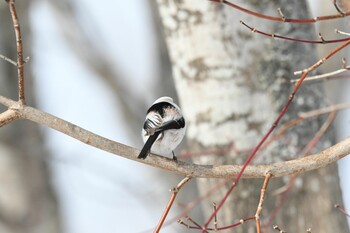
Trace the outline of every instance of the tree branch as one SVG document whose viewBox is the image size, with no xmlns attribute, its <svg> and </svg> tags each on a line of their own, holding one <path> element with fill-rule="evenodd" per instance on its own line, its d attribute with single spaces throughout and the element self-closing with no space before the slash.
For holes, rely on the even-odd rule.
<svg viewBox="0 0 350 233">
<path fill-rule="evenodd" d="M 342 18 L 350 15 L 350 11 L 340 13 L 333 15 L 319 16 L 314 18 L 302 19 L 298 19 L 288 18 L 284 17 L 284 16 L 281 10 L 279 10 L 280 16 L 281 17 L 278 17 L 267 15 L 262 14 L 246 9 L 228 1 L 224 0 L 210 0 L 208 1 L 224 4 L 236 9 L 259 18 L 261 18 L 272 21 L 285 22 L 295 23 L 304 24 L 314 23 L 320 21 Z"/>
<path fill-rule="evenodd" d="M 160 232 L 160 231 L 167 216 L 173 204 L 178 193 L 182 188 L 185 185 L 190 181 L 191 177 L 187 176 L 181 180 L 176 187 L 175 186 L 172 190 L 173 193 L 163 214 L 155 230 L 154 229 L 154 233 L 156 233 Z"/>
<path fill-rule="evenodd" d="M 23 52 L 23 48 L 21 34 L 19 21 L 18 19 L 16 10 L 14 0 L 8 0 L 9 9 L 11 14 L 14 29 L 16 38 L 17 58 L 17 68 L 18 76 L 19 96 L 19 101 L 21 104 L 25 104 L 24 83 L 24 67 Z"/>
<path fill-rule="evenodd" d="M 50 114 L 28 106 L 20 106 L 17 102 L 0 95 L 0 103 L 6 106 L 17 113 L 20 118 L 29 120 L 56 130 L 76 139 L 84 143 L 119 156 L 165 170 L 175 172 L 186 176 L 190 176 L 194 178 L 225 178 L 236 177 L 242 169 L 242 165 L 220 165 L 222 166 L 192 164 L 181 161 L 175 162 L 171 159 L 160 156 L 151 153 L 146 160 L 137 159 L 140 150 L 111 140 L 97 135 L 78 126 Z M 350 137 L 333 146 L 313 155 L 289 161 L 265 165 L 248 165 L 243 173 L 242 178 L 265 178 L 266 172 L 270 172 L 273 177 L 278 177 L 304 173 L 313 170 L 324 167 L 350 154 Z"/>
<path fill-rule="evenodd" d="M 0 127 L 1 127 L 12 122 L 13 121 L 19 118 L 19 117 L 18 113 L 10 109 L 0 114 Z"/>
<path fill-rule="evenodd" d="M 319 36 L 321 39 L 319 40 L 310 40 L 294 38 L 283 36 L 280 35 L 267 33 L 259 30 L 255 28 L 250 26 L 244 22 L 245 21 L 240 20 L 240 23 L 246 27 L 251 30 L 251 32 L 260 34 L 264 36 L 270 37 L 274 39 L 276 38 L 288 41 L 300 42 L 301 43 L 319 44 L 323 44 L 338 43 L 347 41 L 349 38 L 338 39 L 332 40 L 324 40 L 320 33 Z"/>
</svg>

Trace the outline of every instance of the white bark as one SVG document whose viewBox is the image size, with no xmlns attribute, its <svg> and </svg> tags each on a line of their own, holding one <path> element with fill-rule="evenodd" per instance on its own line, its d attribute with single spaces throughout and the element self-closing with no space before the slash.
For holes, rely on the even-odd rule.
<svg viewBox="0 0 350 233">
<path fill-rule="evenodd" d="M 256 46 L 262 48 L 263 44 L 262 40 L 258 41 L 249 40 L 246 44 L 243 38 L 232 36 L 231 32 L 242 28 L 237 19 L 223 10 L 222 14 L 218 14 L 221 5 L 208 2 L 186 1 L 179 10 L 175 3 L 169 2 L 160 7 L 161 14 L 171 15 L 171 17 L 165 17 L 164 22 L 165 31 L 168 36 L 168 45 L 177 49 L 169 49 L 173 65 L 173 71 L 176 82 L 176 87 L 179 92 L 179 98 L 189 124 L 187 138 L 201 144 L 206 147 L 226 145 L 234 140 L 239 149 L 248 148 L 256 143 L 258 138 L 257 132 L 253 130 L 247 130 L 249 123 L 259 124 L 273 118 L 275 111 L 269 107 L 260 107 L 263 106 L 272 106 L 272 101 L 266 92 L 260 91 L 252 94 L 251 87 L 242 84 L 249 82 L 246 77 L 241 75 L 241 71 L 251 67 L 251 73 L 254 74 L 255 66 L 249 53 L 243 53 L 235 49 L 237 45 L 242 46 L 249 51 Z M 253 105 L 258 100 L 262 102 L 261 106 Z M 222 132 L 231 132 L 223 137 Z M 235 120 L 229 121 L 234 116 Z M 242 131 L 247 133 L 242 135 Z"/>
<path fill-rule="evenodd" d="M 280 34 L 291 37 L 311 38 L 314 34 L 313 25 L 299 25 L 264 21 L 219 4 L 200 0 L 184 1 L 158 0 L 171 60 L 176 87 L 187 124 L 187 137 L 189 149 L 193 152 L 204 151 L 211 149 L 225 148 L 231 143 L 239 150 L 250 148 L 256 145 L 274 121 L 283 104 L 287 101 L 292 86 L 288 83 L 294 71 L 307 67 L 315 61 L 315 46 L 271 39 L 254 34 L 239 24 L 240 19 L 262 31 Z M 286 204 L 275 221 L 289 232 L 301 232 L 310 227 L 317 232 L 333 232 L 335 226 L 342 231 L 347 228 L 345 219 L 338 221 L 336 213 L 330 213 L 333 203 L 341 201 L 340 191 L 335 166 L 298 178 L 299 187 L 293 189 Z M 288 159 L 288 155 L 295 154 L 301 151 L 323 122 L 324 118 L 311 122 L 304 123 L 301 127 L 297 127 L 271 146 L 258 160 L 268 162 Z M 229 200 L 219 222 L 222 225 L 231 224 L 237 220 L 254 214 L 262 182 L 242 181 Z M 305 1 L 284 1 L 261 1 L 249 4 L 245 1 L 235 1 L 235 3 L 263 14 L 278 15 L 277 8 L 281 7 L 284 14 L 290 18 L 304 18 L 308 17 Z M 298 112 L 317 108 L 323 105 L 325 100 L 319 85 L 301 88 L 284 120 L 293 118 Z M 194 158 L 195 162 L 206 164 L 222 164 L 243 163 L 248 154 L 231 152 L 224 154 L 209 154 Z M 198 185 L 201 193 L 205 193 L 216 182 L 212 180 L 199 180 Z M 270 198 L 265 207 L 263 214 L 266 219 L 276 202 L 276 197 Z M 288 179 L 282 179 L 277 182 L 271 182 L 269 190 L 285 185 Z M 209 201 L 219 202 L 226 190 L 219 190 Z M 237 229 L 237 232 L 254 232 L 254 223 Z M 204 202 L 205 218 L 210 214 L 212 208 L 209 202 Z M 330 146 L 330 139 L 321 142 L 320 147 Z M 317 184 L 311 189 L 310 183 Z M 332 190 L 333 195 L 324 190 Z"/>
</svg>

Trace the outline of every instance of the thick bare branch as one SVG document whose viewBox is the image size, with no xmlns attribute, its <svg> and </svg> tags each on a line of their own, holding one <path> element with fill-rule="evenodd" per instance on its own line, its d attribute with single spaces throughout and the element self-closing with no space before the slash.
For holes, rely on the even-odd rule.
<svg viewBox="0 0 350 233">
<path fill-rule="evenodd" d="M 50 114 L 28 106 L 19 106 L 17 102 L 0 95 L 0 103 L 17 112 L 20 118 L 26 119 L 51 128 L 74 138 L 84 143 L 119 156 L 142 163 L 195 178 L 225 178 L 236 177 L 242 169 L 242 165 L 223 165 L 219 166 L 209 165 L 201 165 L 183 162 L 181 161 L 175 162 L 171 159 L 153 154 L 150 155 L 147 160 L 143 160 L 137 159 L 140 150 L 97 135 L 78 126 Z M 242 178 L 265 178 L 267 171 L 274 177 L 278 177 L 304 173 L 313 170 L 324 167 L 350 154 L 350 137 L 335 145 L 316 154 L 294 160 L 264 165 L 248 165 L 243 173 Z"/>
</svg>

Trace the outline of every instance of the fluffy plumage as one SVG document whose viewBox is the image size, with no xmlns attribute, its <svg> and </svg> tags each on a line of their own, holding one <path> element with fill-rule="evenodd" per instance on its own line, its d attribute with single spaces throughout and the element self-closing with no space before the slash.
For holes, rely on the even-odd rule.
<svg viewBox="0 0 350 233">
<path fill-rule="evenodd" d="M 165 156 L 169 156 L 172 154 L 174 159 L 177 160 L 173 152 L 174 150 L 182 140 L 184 136 L 186 127 L 185 121 L 183 117 L 182 113 L 179 107 L 173 102 L 172 98 L 168 97 L 162 97 L 157 99 L 148 110 L 142 131 L 142 138 L 145 143 L 138 157 L 138 158 L 145 159 L 150 151 L 154 153 L 159 154 Z"/>
</svg>

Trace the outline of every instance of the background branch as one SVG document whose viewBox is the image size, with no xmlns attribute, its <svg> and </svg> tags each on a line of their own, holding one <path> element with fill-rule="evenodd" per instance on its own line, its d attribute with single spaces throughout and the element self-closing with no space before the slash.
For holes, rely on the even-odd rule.
<svg viewBox="0 0 350 233">
<path fill-rule="evenodd" d="M 276 34 L 272 34 L 265 32 L 259 30 L 255 28 L 250 26 L 243 21 L 241 19 L 240 23 L 246 27 L 251 30 L 251 32 L 260 34 L 264 36 L 270 37 L 274 39 L 276 38 L 288 41 L 293 41 L 302 43 L 321 44 L 326 44 L 344 42 L 350 39 L 348 38 L 339 39 L 331 40 L 324 40 L 322 36 L 320 35 L 318 35 L 322 38 L 319 40 L 311 40 L 294 38 L 283 36 Z"/>
<path fill-rule="evenodd" d="M 21 34 L 20 27 L 14 2 L 14 0 L 11 0 L 7 1 L 9 5 L 9 9 L 11 14 L 12 19 L 16 38 L 17 54 L 17 68 L 18 76 L 19 96 L 19 100 L 21 104 L 25 104 L 24 83 L 24 71 L 23 66 L 24 68 L 23 52 L 23 48 Z"/>
<path fill-rule="evenodd" d="M 224 4 L 229 6 L 238 10 L 254 16 L 260 18 L 266 19 L 271 21 L 286 22 L 302 24 L 306 24 L 313 23 L 320 21 L 342 18 L 350 15 L 349 11 L 333 15 L 320 16 L 312 18 L 305 19 L 289 18 L 284 17 L 284 16 L 281 10 L 279 10 L 280 17 L 277 17 L 258 13 L 239 6 L 238 5 L 225 0 L 210 0 L 210 1 Z"/>
<path fill-rule="evenodd" d="M 171 190 L 173 193 L 163 214 L 155 230 L 154 229 L 154 233 L 156 233 L 160 232 L 160 231 L 167 216 L 173 204 L 178 193 L 182 188 L 185 185 L 190 181 L 191 177 L 188 176 L 184 178 L 178 183 L 178 185 Z"/>
</svg>

